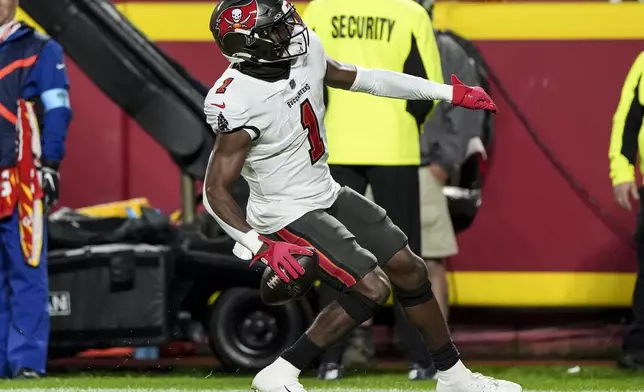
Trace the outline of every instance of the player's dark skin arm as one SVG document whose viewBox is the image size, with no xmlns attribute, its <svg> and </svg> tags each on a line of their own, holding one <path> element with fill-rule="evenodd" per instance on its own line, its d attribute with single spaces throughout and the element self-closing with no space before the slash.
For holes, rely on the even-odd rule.
<svg viewBox="0 0 644 392">
<path fill-rule="evenodd" d="M 232 227 L 242 232 L 246 233 L 252 229 L 245 219 L 239 206 L 230 193 L 230 188 L 239 177 L 248 151 L 251 147 L 251 139 L 247 132 L 243 131 L 218 135 L 213 151 L 213 156 L 207 168 L 205 179 L 205 195 L 214 213 L 222 220 Z"/>
<path fill-rule="evenodd" d="M 324 81 L 327 86 L 340 89 L 349 90 L 353 84 L 356 78 L 357 70 L 354 65 L 342 63 L 327 57 L 327 68 Z"/>
</svg>

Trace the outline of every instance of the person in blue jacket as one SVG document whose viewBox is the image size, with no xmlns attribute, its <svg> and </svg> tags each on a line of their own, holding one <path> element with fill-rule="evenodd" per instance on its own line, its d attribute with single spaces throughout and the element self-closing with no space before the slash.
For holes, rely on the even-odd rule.
<svg viewBox="0 0 644 392">
<path fill-rule="evenodd" d="M 0 212 L 0 378 L 38 378 L 45 374 L 49 333 L 48 294 L 45 219 L 47 212 L 57 203 L 59 188 L 59 165 L 64 156 L 66 135 L 72 115 L 68 91 L 69 86 L 62 48 L 58 43 L 24 23 L 15 20 L 19 0 L 0 0 L 0 179 L 1 183 Z M 27 132 L 41 143 L 38 147 L 25 146 Z M 23 119 L 36 119 L 31 124 Z M 33 113 L 30 118 L 25 112 Z"/>
</svg>

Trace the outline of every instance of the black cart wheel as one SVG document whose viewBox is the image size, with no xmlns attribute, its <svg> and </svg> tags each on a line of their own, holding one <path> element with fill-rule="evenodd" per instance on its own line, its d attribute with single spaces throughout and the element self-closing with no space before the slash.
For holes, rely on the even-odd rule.
<svg viewBox="0 0 644 392">
<path fill-rule="evenodd" d="M 233 288 L 224 291 L 212 307 L 207 323 L 207 328 L 211 347 L 224 367 L 230 370 L 258 370 L 268 365 L 300 337 L 306 327 L 301 306 L 296 301 L 277 307 L 265 305 L 261 299 L 259 290 L 246 288 Z"/>
</svg>

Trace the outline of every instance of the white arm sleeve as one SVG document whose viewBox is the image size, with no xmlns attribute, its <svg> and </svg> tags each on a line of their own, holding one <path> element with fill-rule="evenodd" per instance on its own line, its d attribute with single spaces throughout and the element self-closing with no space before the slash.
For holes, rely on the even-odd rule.
<svg viewBox="0 0 644 392">
<path fill-rule="evenodd" d="M 257 254 L 264 243 L 258 238 L 259 234 L 253 230 L 246 233 L 240 231 L 229 225 L 216 215 L 211 207 L 207 198 L 204 184 L 203 195 L 203 203 L 205 208 L 208 212 L 211 215 L 230 237 L 236 241 L 236 243 L 233 249 L 233 254 L 241 259 L 246 260 L 252 259 L 253 255 Z"/>
<path fill-rule="evenodd" d="M 357 72 L 355 80 L 350 89 L 352 91 L 362 92 L 377 96 L 410 100 L 439 100 L 451 102 L 453 95 L 453 87 L 449 85 L 441 84 L 417 77 L 392 71 L 379 69 L 367 69 L 356 66 Z"/>
</svg>

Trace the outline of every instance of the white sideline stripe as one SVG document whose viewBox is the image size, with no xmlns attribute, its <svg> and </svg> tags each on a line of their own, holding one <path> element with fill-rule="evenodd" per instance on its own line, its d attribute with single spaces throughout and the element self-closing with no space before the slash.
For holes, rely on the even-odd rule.
<svg viewBox="0 0 644 392">
<path fill-rule="evenodd" d="M 6 389 L 15 392 L 30 392 L 37 391 L 64 392 L 87 392 L 91 391 L 102 392 L 122 392 L 126 391 L 131 392 L 216 392 L 251 392 L 251 388 L 245 389 L 167 389 L 145 388 L 55 388 L 49 388 L 35 387 L 33 388 L 24 388 L 20 389 L 14 388 Z M 316 388 L 307 390 L 310 392 L 410 392 L 410 390 L 396 389 L 375 389 L 353 388 L 319 389 Z M 523 392 L 572 392 L 572 390 L 526 390 Z M 609 390 L 576 390 L 573 392 L 616 392 Z M 618 391 L 621 392 L 643 392 L 640 390 L 632 390 L 630 391 Z M 0 383 L 0 392 L 2 389 L 3 383 Z"/>
</svg>

